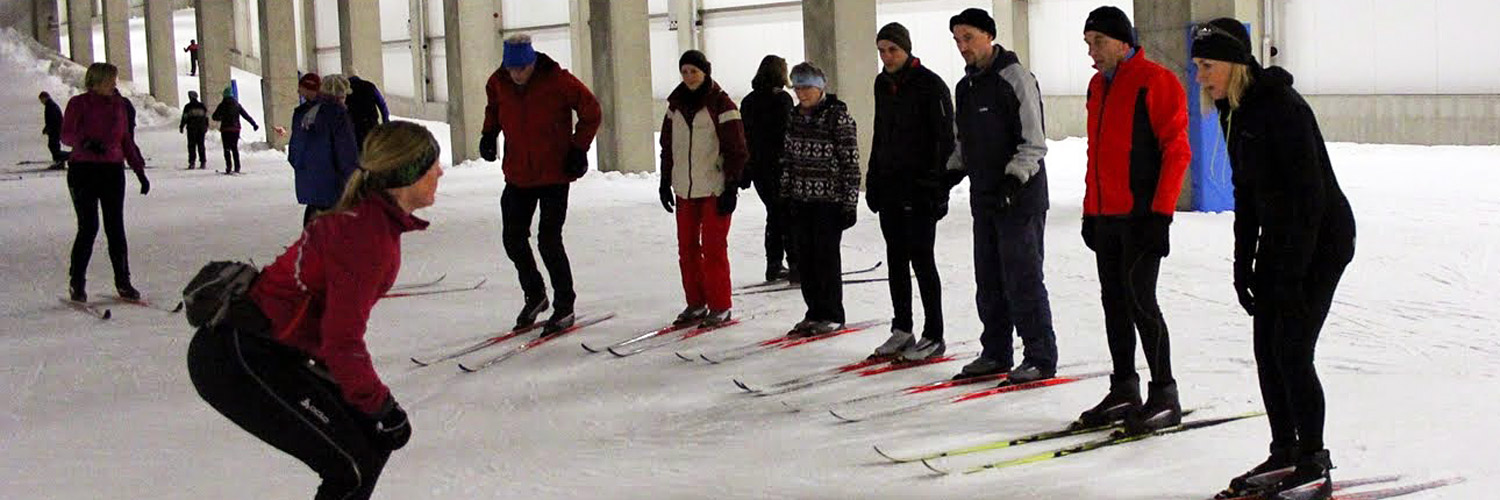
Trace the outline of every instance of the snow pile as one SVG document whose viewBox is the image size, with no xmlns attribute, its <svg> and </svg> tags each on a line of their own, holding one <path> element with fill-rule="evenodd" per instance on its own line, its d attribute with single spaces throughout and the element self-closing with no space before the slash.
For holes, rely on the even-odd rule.
<svg viewBox="0 0 1500 500">
<path fill-rule="evenodd" d="M 5 58 L 6 62 L 22 69 L 27 79 L 22 81 L 37 82 L 38 91 L 48 91 L 60 106 L 66 106 L 69 97 L 83 92 L 82 84 L 86 68 L 47 49 L 30 37 L 10 28 L 0 29 L 0 57 Z M 122 84 L 119 89 L 122 95 L 130 99 L 137 110 L 137 126 L 155 126 L 176 122 L 180 112 L 159 102 L 147 93 L 139 93 Z"/>
</svg>

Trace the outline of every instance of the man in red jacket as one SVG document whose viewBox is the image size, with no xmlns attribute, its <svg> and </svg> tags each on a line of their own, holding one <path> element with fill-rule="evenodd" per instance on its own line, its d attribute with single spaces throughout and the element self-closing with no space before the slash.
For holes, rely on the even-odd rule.
<svg viewBox="0 0 1500 500">
<path fill-rule="evenodd" d="M 546 55 L 535 51 L 528 35 L 515 35 L 505 40 L 502 66 L 491 75 L 486 87 L 487 103 L 479 153 L 488 162 L 497 158 L 497 137 L 503 131 L 507 134 L 502 167 L 506 182 L 501 201 L 504 250 L 516 266 L 526 302 L 517 319 L 517 327 L 531 324 L 549 307 L 544 284 L 529 243 L 533 215 L 540 205 L 538 247 L 554 285 L 553 313 L 544 328 L 544 335 L 555 333 L 572 325 L 575 299 L 571 272 L 562 237 L 570 183 L 586 174 L 588 166 L 586 153 L 603 119 L 600 105 L 588 87 Z M 576 112 L 577 124 L 572 123 Z"/>
<path fill-rule="evenodd" d="M 1084 38 L 1098 73 L 1092 78 L 1088 92 L 1088 157 L 1082 231 L 1084 242 L 1095 251 L 1109 347 L 1114 366 L 1109 394 L 1096 406 L 1082 413 L 1080 423 L 1098 426 L 1123 420 L 1132 432 L 1143 432 L 1181 423 L 1181 410 L 1171 369 L 1168 331 L 1155 295 L 1160 263 L 1169 253 L 1168 230 L 1191 154 L 1188 141 L 1185 93 L 1176 75 L 1146 57 L 1143 49 L 1136 45 L 1130 21 L 1120 9 L 1106 5 L 1091 12 L 1084 27 Z M 1143 406 L 1134 361 L 1135 337 L 1138 332 L 1151 374 L 1147 400 Z"/>
</svg>

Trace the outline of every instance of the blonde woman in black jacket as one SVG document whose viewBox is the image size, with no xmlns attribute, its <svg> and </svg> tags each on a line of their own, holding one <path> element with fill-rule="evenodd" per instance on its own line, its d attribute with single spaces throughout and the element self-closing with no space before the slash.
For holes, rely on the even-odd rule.
<svg viewBox="0 0 1500 500">
<path fill-rule="evenodd" d="M 1276 500 L 1311 500 L 1331 498 L 1330 456 L 1324 444 L 1325 399 L 1314 364 L 1315 347 L 1339 281 L 1354 252 L 1355 226 L 1351 208 L 1336 180 L 1315 116 L 1307 103 L 1292 86 L 1293 77 L 1281 67 L 1261 68 L 1250 52 L 1250 39 L 1241 21 L 1221 17 L 1195 29 L 1192 55 L 1204 95 L 1218 107 L 1232 168 L 1236 207 L 1235 223 L 1234 284 L 1241 306 L 1254 318 L 1254 348 L 1263 400 L 1272 430 L 1269 459 L 1233 480 L 1220 498 L 1257 495 Z"/>
</svg>

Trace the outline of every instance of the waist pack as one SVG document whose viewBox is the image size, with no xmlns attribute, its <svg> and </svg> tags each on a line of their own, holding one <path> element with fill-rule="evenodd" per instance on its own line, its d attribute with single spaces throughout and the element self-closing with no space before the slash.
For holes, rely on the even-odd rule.
<svg viewBox="0 0 1500 500">
<path fill-rule="evenodd" d="M 193 328 L 215 327 L 224 324 L 248 327 L 253 330 L 265 330 L 269 323 L 248 296 L 248 291 L 258 277 L 259 271 L 254 265 L 241 262 L 227 261 L 215 261 L 207 264 L 193 277 L 183 291 L 184 316 Z"/>
</svg>

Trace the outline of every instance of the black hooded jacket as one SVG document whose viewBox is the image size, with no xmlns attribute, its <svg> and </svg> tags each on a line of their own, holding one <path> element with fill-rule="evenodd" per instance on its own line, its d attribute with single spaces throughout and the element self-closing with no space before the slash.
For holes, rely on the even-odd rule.
<svg viewBox="0 0 1500 500">
<path fill-rule="evenodd" d="M 774 190 L 779 183 L 781 175 L 780 161 L 783 153 L 787 123 L 793 104 L 791 97 L 779 87 L 764 87 L 755 89 L 741 100 L 740 107 L 749 154 L 746 168 L 756 183 Z"/>
<path fill-rule="evenodd" d="M 881 210 L 891 207 L 910 206 L 928 209 L 947 202 L 949 190 L 942 177 L 955 147 L 953 128 L 953 105 L 946 83 L 936 74 L 921 64 L 918 58 L 910 57 L 905 67 L 894 73 L 883 71 L 875 78 L 874 91 L 876 102 L 872 147 L 866 180 L 867 196 L 872 206 Z"/>
<path fill-rule="evenodd" d="M 1231 110 L 1226 99 L 1217 101 L 1232 167 L 1235 202 L 1235 266 L 1237 280 L 1254 279 L 1248 284 L 1258 289 L 1301 286 L 1311 267 L 1319 254 L 1347 264 L 1354 252 L 1355 224 L 1351 208 L 1336 180 L 1315 115 L 1301 95 L 1292 88 L 1293 76 L 1281 67 L 1264 68 L 1251 64 L 1253 82 L 1242 97 L 1239 108 Z"/>
</svg>

